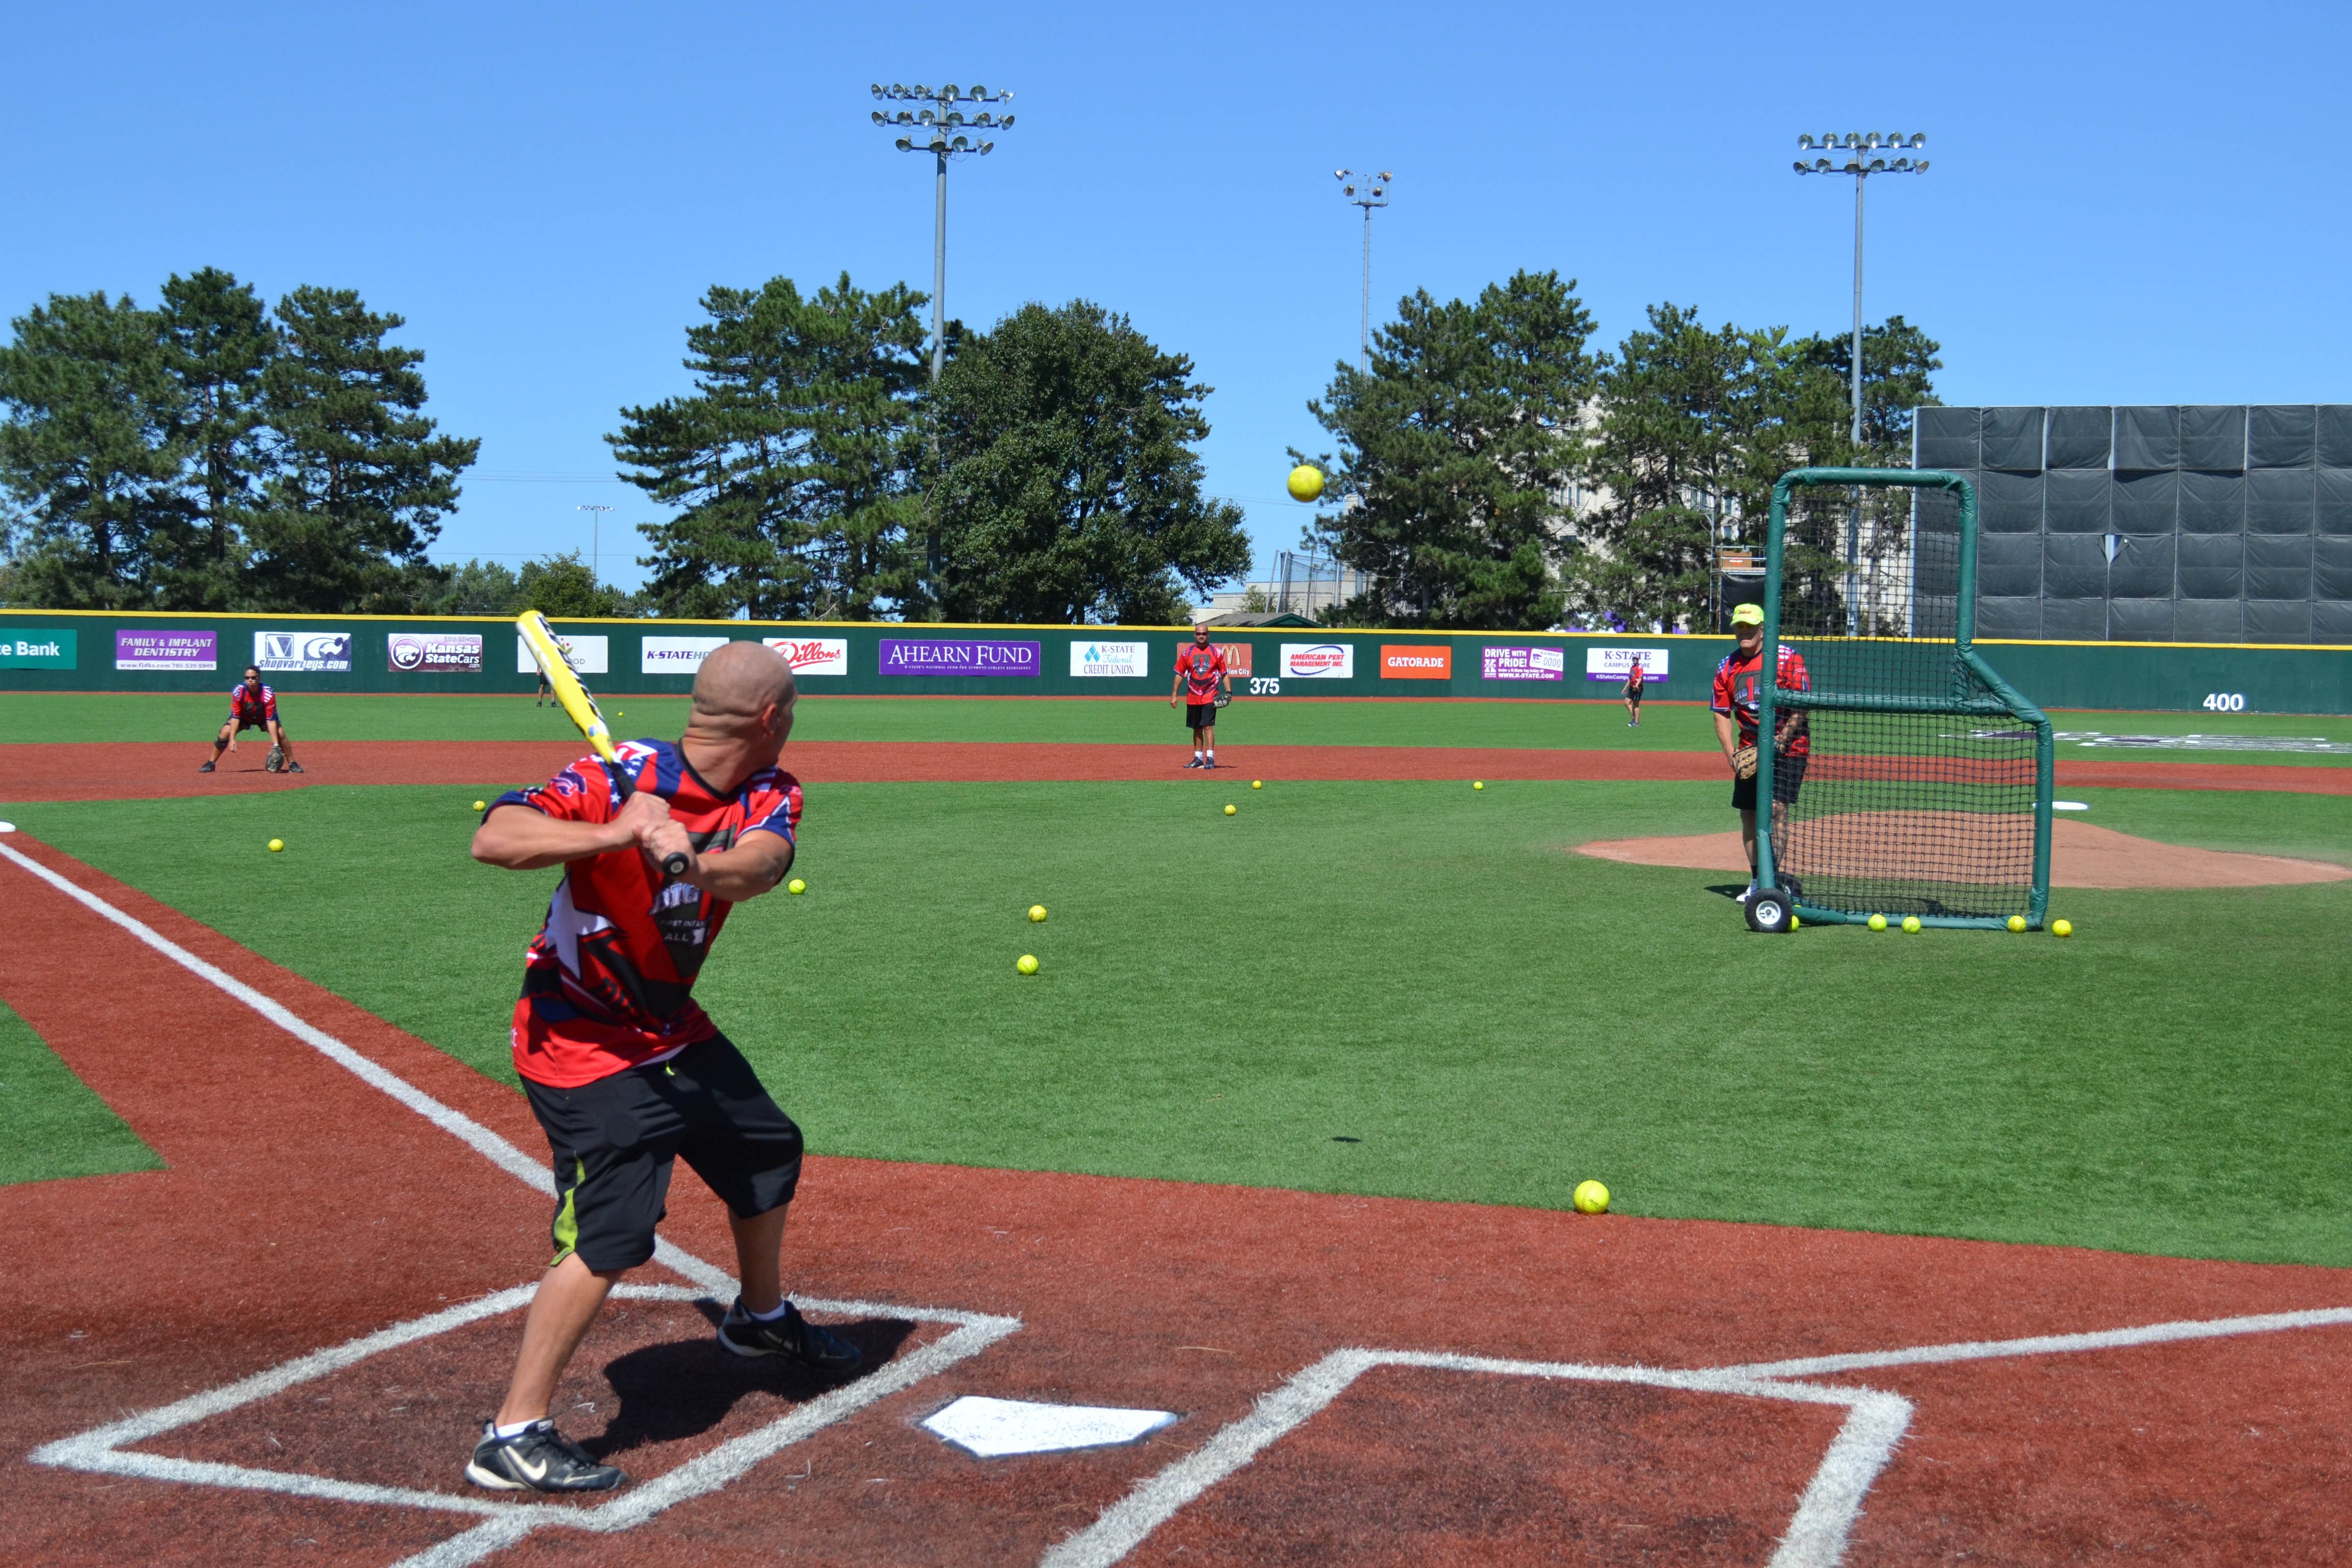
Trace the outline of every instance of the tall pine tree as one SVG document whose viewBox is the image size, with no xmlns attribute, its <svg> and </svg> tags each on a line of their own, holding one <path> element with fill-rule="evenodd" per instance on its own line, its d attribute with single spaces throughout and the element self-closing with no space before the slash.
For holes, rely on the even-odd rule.
<svg viewBox="0 0 2352 1568">
<path fill-rule="evenodd" d="M 701 301 L 709 319 L 687 331 L 693 394 L 622 411 L 623 430 L 607 437 L 630 482 L 680 510 L 667 521 L 642 526 L 653 547 L 647 595 L 664 615 L 772 618 L 873 618 L 882 607 L 902 608 L 919 591 L 911 529 L 920 514 L 918 416 L 924 386 L 922 295 L 900 284 L 868 293 L 844 275 L 807 297 L 789 279 L 776 278 L 756 290 L 714 286 Z"/>
<path fill-rule="evenodd" d="M 287 294 L 275 311 L 283 346 L 268 365 L 262 381 L 271 470 L 252 528 L 251 591 L 258 599 L 282 608 L 352 612 L 405 610 L 441 515 L 458 499 L 457 477 L 477 456 L 479 440 L 443 437 L 420 411 L 425 400 L 421 352 L 385 342 L 403 318 L 369 311 L 355 290 L 301 287 Z"/>
<path fill-rule="evenodd" d="M 177 488 L 183 516 L 156 543 L 159 601 L 163 608 L 238 609 L 249 602 L 243 578 L 247 551 L 246 538 L 269 459 L 262 392 L 264 373 L 279 343 L 266 306 L 251 286 L 215 268 L 167 280 L 159 314 L 165 368 L 177 384 L 178 416 L 172 435 L 185 461 Z"/>
</svg>

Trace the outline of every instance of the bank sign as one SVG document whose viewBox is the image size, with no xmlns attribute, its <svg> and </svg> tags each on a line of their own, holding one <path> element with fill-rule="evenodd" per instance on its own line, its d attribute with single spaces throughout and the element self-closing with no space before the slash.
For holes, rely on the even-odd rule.
<svg viewBox="0 0 2352 1568">
<path fill-rule="evenodd" d="M 1075 678 L 1148 678 L 1149 644 L 1144 642 L 1073 641 L 1070 647 L 1070 675 Z"/>
<path fill-rule="evenodd" d="M 0 668 L 37 668 L 71 669 L 78 668 L 78 629 L 0 628 Z"/>
<path fill-rule="evenodd" d="M 877 669 L 881 676 L 1034 677 L 1042 675 L 1042 644 L 1033 641 L 970 640 L 882 638 L 879 643 Z"/>
</svg>

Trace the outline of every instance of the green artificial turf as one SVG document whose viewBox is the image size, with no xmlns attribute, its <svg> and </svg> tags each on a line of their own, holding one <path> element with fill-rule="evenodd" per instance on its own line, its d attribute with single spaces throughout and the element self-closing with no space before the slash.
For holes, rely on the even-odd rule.
<svg viewBox="0 0 2352 1568">
<path fill-rule="evenodd" d="M 1326 700 L 1244 697 L 1226 711 L 1217 730 L 1221 746 L 1236 751 L 1273 743 L 1707 751 L 1716 747 L 1711 715 L 1700 702 L 1651 700 L 1640 729 L 1630 729 L 1617 701 Z M 800 704 L 796 735 L 821 741 L 1187 743 L 1180 716 L 1159 700 L 811 697 Z M 561 710 L 526 697 L 289 694 L 281 700 L 288 731 L 298 744 L 304 740 L 567 740 L 576 733 Z M 82 693 L 0 693 L 0 736 L 10 742 L 184 742 L 200 749 L 219 726 L 226 699 L 202 694 Z M 2319 738 L 2352 747 L 2352 719 L 2265 715 L 2061 713 L 2052 715 L 2058 731 L 2120 734 Z M 2352 754 L 2124 748 L 2061 742 L 2058 754 L 2071 760 L 2352 766 Z M 620 734 L 674 736 L 683 726 L 687 705 L 683 698 L 615 696 L 603 703 L 608 719 Z"/>
<path fill-rule="evenodd" d="M 72 1072 L 17 1014 L 0 1004 L 0 1184 L 163 1168 L 163 1162 L 115 1113 Z"/>
<path fill-rule="evenodd" d="M 1723 830 L 1733 822 L 1716 784 L 1332 783 L 1248 790 L 1241 780 L 1118 784 L 826 785 L 813 792 L 799 868 L 812 890 L 745 904 L 721 938 L 699 992 L 824 1152 L 1556 1206 L 1588 1175 L 1607 1180 L 1624 1211 L 2093 1246 L 2180 1255 L 2352 1265 L 2352 1055 L 2341 1047 L 2352 983 L 2342 952 L 2352 884 L 2210 892 L 2061 892 L 2076 937 L 1811 928 L 1778 940 L 1746 932 L 1721 874 L 1618 865 L 1566 852 L 1588 837 Z M 321 787 L 283 795 L 12 807 L 19 824 L 500 1077 L 521 949 L 554 876 L 482 869 L 463 854 L 473 816 L 450 790 Z M 2095 791 L 2092 820 L 2288 853 L 2341 831 L 2345 804 L 2331 797 Z"/>
</svg>

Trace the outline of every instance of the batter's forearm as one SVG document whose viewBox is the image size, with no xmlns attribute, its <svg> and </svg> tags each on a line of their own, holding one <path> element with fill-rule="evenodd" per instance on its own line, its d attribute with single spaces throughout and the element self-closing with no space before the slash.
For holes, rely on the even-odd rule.
<svg viewBox="0 0 2352 1568">
<path fill-rule="evenodd" d="M 775 835 L 764 832 L 751 836 L 753 842 L 725 851 L 698 856 L 684 879 L 718 898 L 737 903 L 772 891 L 783 879 L 794 859 L 795 847 Z"/>
<path fill-rule="evenodd" d="M 635 834 L 619 823 L 595 824 L 556 820 L 529 807 L 510 805 L 494 808 L 477 831 L 469 849 L 474 858 L 484 863 L 515 870 L 537 869 L 562 864 L 635 845 Z"/>
</svg>

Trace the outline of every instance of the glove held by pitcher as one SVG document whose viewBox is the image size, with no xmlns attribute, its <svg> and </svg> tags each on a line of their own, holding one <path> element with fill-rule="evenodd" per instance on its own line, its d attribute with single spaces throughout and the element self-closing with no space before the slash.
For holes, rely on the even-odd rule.
<svg viewBox="0 0 2352 1568">
<path fill-rule="evenodd" d="M 1733 752 L 1731 759 L 1736 776 L 1743 780 L 1755 777 L 1758 767 L 1758 757 L 1756 746 L 1743 743 Z"/>
</svg>

